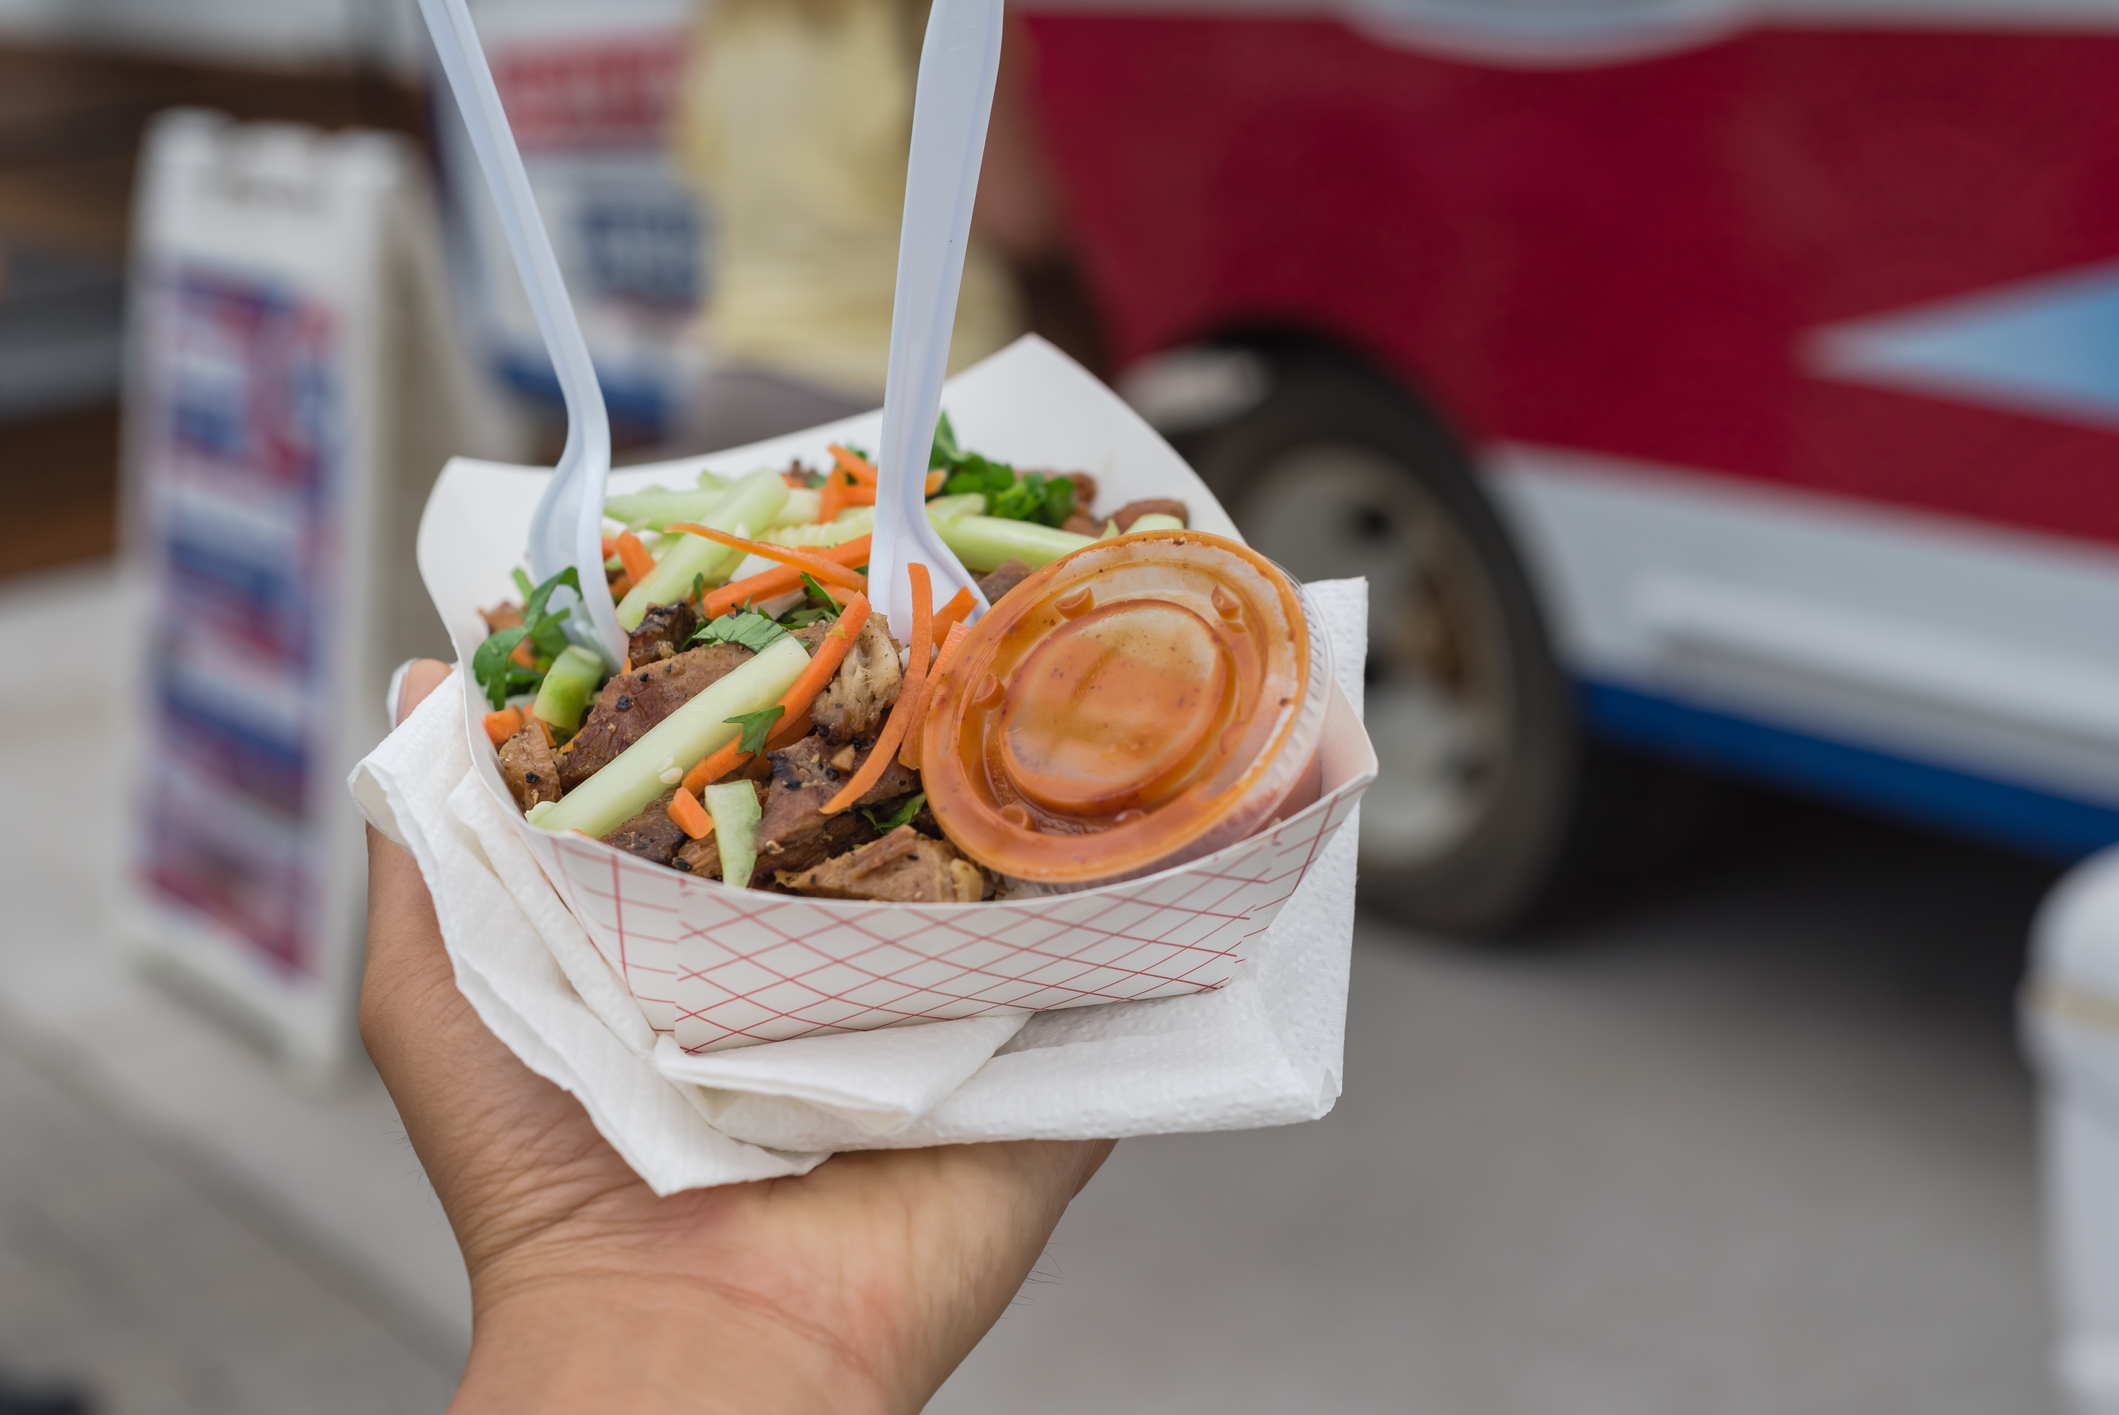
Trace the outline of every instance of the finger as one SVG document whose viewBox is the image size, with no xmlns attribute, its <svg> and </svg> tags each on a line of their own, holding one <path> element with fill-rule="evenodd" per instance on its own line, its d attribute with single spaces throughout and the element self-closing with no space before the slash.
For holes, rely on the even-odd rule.
<svg viewBox="0 0 2119 1415">
<path fill-rule="evenodd" d="M 410 714 L 414 708 L 444 682 L 450 673 L 450 666 L 433 659 L 421 659 L 413 662 L 405 672 L 395 713 L 395 721 L 401 724 Z"/>
</svg>

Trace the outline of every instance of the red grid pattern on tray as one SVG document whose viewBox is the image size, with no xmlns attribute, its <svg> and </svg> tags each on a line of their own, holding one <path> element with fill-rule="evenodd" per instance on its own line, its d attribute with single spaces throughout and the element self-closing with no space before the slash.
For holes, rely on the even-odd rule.
<svg viewBox="0 0 2119 1415">
<path fill-rule="evenodd" d="M 1342 789 L 1268 831 L 1180 870 L 1073 894 L 963 906 L 886 905 L 724 889 L 642 861 L 583 837 L 542 837 L 537 856 L 570 908 L 641 1004 L 652 1026 L 694 1053 L 757 1042 L 930 1021 L 1180 995 L 1219 988 L 1230 980 L 1358 801 L 1359 791 Z"/>
</svg>

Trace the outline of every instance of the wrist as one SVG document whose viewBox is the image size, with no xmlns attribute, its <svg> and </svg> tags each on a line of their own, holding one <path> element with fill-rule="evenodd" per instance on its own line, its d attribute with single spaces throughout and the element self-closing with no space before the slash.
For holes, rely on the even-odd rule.
<svg viewBox="0 0 2119 1415">
<path fill-rule="evenodd" d="M 829 1333 L 812 1332 L 748 1294 L 729 1292 L 709 1280 L 685 1281 L 615 1272 L 519 1286 L 477 1305 L 471 1356 L 449 1415 L 625 1410 L 630 1415 L 811 1415 L 882 1415 L 893 1408 L 873 1373 L 858 1369 Z"/>
</svg>

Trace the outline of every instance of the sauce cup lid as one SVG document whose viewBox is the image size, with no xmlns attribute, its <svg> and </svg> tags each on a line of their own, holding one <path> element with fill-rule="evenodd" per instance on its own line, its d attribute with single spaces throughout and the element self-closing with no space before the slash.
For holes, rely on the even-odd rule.
<svg viewBox="0 0 2119 1415">
<path fill-rule="evenodd" d="M 1127 877 L 1184 851 L 1235 815 L 1256 815 L 1261 793 L 1284 794 L 1289 771 L 1275 767 L 1291 743 L 1318 670 L 1309 628 L 1295 582 L 1267 559 L 1235 541 L 1198 531 L 1165 529 L 1097 542 L 1048 565 L 1023 581 L 972 628 L 948 673 L 938 683 L 921 744 L 922 781 L 937 819 L 956 846 L 988 869 L 1025 881 L 1066 884 Z"/>
</svg>

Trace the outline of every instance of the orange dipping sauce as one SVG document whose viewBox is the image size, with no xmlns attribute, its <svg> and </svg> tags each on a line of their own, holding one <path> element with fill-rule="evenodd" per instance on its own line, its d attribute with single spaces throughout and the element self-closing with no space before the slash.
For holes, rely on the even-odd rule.
<svg viewBox="0 0 2119 1415">
<path fill-rule="evenodd" d="M 1127 877 L 1217 849 L 1266 820 L 1315 752 L 1322 678 L 1296 586 L 1278 567 L 1237 542 L 1196 531 L 1170 529 L 1097 542 L 1033 573 L 975 626 L 938 690 L 921 745 L 923 782 L 939 823 L 959 848 L 990 870 L 1033 882 L 1076 884 Z"/>
</svg>

